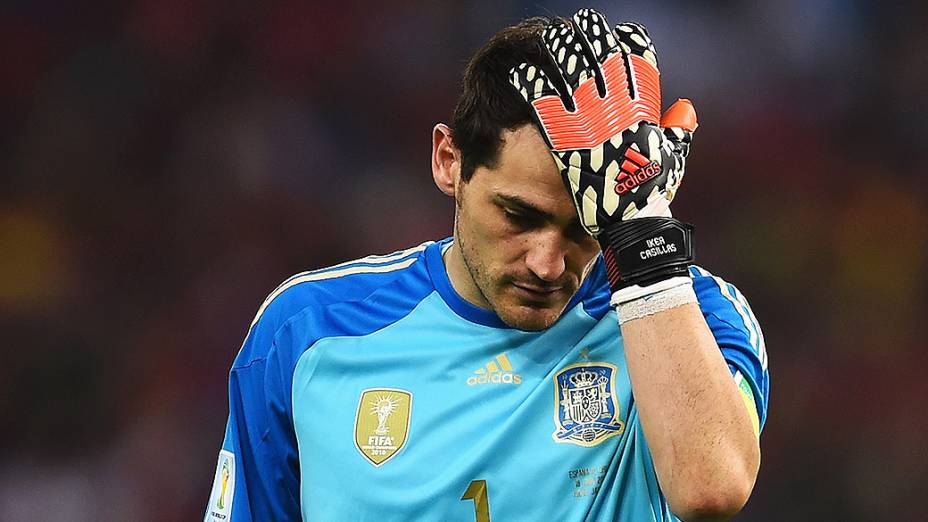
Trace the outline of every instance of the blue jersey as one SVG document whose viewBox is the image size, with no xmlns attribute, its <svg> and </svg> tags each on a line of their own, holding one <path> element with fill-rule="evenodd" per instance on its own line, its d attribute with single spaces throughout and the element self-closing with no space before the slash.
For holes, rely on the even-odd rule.
<svg viewBox="0 0 928 522">
<path fill-rule="evenodd" d="M 260 308 L 229 374 L 230 414 L 205 520 L 228 522 L 303 520 L 328 521 L 452 520 L 457 521 L 522 520 L 675 520 L 661 491 L 633 397 L 616 313 L 609 305 L 610 293 L 601 258 L 557 322 L 542 332 L 526 332 L 506 326 L 493 312 L 469 304 L 453 290 L 441 257 L 450 239 L 385 256 L 376 256 L 294 276 L 277 288 Z M 761 428 L 767 408 L 768 380 L 763 336 L 745 298 L 731 285 L 694 266 L 694 286 L 706 320 Z"/>
</svg>

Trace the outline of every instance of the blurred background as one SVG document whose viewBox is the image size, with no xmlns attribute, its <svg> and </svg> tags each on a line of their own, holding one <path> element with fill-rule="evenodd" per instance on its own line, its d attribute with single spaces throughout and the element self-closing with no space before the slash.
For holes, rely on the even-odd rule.
<svg viewBox="0 0 928 522">
<path fill-rule="evenodd" d="M 430 128 L 450 119 L 464 63 L 494 31 L 528 16 L 597 7 L 615 23 L 628 19 L 644 22 L 659 47 L 666 105 L 683 95 L 696 101 L 701 124 L 674 214 L 697 225 L 700 264 L 738 285 L 750 300 L 767 336 L 772 385 L 761 472 L 752 500 L 737 520 L 915 520 L 928 491 L 928 393 L 926 344 L 917 329 L 928 317 L 926 282 L 928 231 L 923 135 L 928 115 L 927 4 L 824 0 L 677 2 L 344 2 L 177 0 L 70 3 L 45 0 L 12 0 L 0 6 L 0 485 L 0 521 L 176 521 L 201 519 L 226 421 L 226 373 L 255 311 L 269 290 L 293 273 L 367 255 L 388 252 L 450 234 L 453 205 L 431 183 L 429 165 Z"/>
</svg>

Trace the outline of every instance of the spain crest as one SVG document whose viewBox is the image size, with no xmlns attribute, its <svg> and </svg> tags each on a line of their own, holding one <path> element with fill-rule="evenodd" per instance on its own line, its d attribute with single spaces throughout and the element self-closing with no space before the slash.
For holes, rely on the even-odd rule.
<svg viewBox="0 0 928 522">
<path fill-rule="evenodd" d="M 356 414 L 355 427 L 355 444 L 361 455 L 373 465 L 378 467 L 396 455 L 406 444 L 411 412 L 412 394 L 404 390 L 384 388 L 366 389 L 361 394 Z"/>
<path fill-rule="evenodd" d="M 554 418 L 556 429 L 551 435 L 557 443 L 570 443 L 588 447 L 594 446 L 611 437 L 623 433 L 625 424 L 619 418 L 619 405 L 615 390 L 615 377 L 618 369 L 613 365 L 603 362 L 573 364 L 564 368 L 555 375 L 555 414 Z"/>
</svg>

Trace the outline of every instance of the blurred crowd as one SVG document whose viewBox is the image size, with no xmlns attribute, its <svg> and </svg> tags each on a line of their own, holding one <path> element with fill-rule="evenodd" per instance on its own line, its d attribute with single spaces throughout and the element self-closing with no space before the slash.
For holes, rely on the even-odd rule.
<svg viewBox="0 0 928 522">
<path fill-rule="evenodd" d="M 0 7 L 0 461 L 0 521 L 180 521 L 202 517 L 227 416 L 227 371 L 259 303 L 285 276 L 450 235 L 453 205 L 432 186 L 428 164 L 431 125 L 450 119 L 463 67 L 471 53 L 496 30 L 533 14 L 570 14 L 583 5 L 598 8 L 613 22 L 629 19 L 645 23 L 658 46 L 666 105 L 679 96 L 693 99 L 701 117 L 683 188 L 674 204 L 675 215 L 696 224 L 699 264 L 733 282 L 748 296 L 765 331 L 773 381 L 760 476 L 753 498 L 738 520 L 911 520 L 928 488 L 928 421 L 925 342 L 917 330 L 927 318 L 928 209 L 921 125 L 928 120 L 927 4 L 821 0 L 766 2 L 553 2 L 506 0 L 474 2 L 260 2 L 197 0 L 69 2 L 12 0 Z"/>
</svg>

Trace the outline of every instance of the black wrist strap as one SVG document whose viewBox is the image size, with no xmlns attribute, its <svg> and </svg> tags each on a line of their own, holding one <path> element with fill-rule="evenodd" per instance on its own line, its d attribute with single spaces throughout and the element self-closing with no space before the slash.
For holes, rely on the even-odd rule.
<svg viewBox="0 0 928 522">
<path fill-rule="evenodd" d="M 694 260 L 694 252 L 692 238 L 694 227 L 690 224 L 672 218 L 660 217 L 649 217 L 626 220 L 607 226 L 598 237 L 606 263 L 608 279 L 613 292 L 632 285 L 644 286 L 678 276 L 689 276 L 688 267 Z"/>
</svg>

